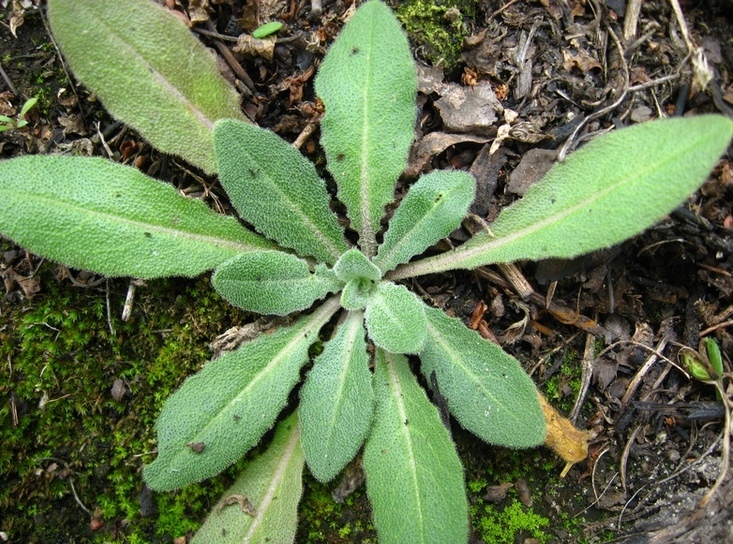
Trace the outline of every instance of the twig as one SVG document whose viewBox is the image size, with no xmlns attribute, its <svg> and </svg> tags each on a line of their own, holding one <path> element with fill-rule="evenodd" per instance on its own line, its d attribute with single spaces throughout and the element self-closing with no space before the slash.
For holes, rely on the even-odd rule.
<svg viewBox="0 0 733 544">
<path fill-rule="evenodd" d="M 629 90 L 630 80 L 628 64 L 624 55 L 624 50 L 619 39 L 610 27 L 607 28 L 618 50 L 620 61 L 622 65 L 624 76 L 624 87 L 618 98 L 611 104 L 592 113 L 586 117 L 577 125 L 560 150 L 557 159 L 560 163 L 564 160 L 578 133 L 589 121 L 598 118 L 615 109 L 621 104 L 628 94 Z"/>
<path fill-rule="evenodd" d="M 642 4 L 642 0 L 630 0 L 627 5 L 624 17 L 624 25 L 623 36 L 624 42 L 628 43 L 636 34 L 639 16 Z"/>
<path fill-rule="evenodd" d="M 238 77 L 245 85 L 250 92 L 254 92 L 255 88 L 254 83 L 244 69 L 234 57 L 228 46 L 218 41 L 214 41 L 216 48 Z M 207 20 L 207 29 L 211 32 L 215 32 L 215 26 L 211 20 Z"/>
<path fill-rule="evenodd" d="M 662 337 L 655 348 L 653 354 L 649 357 L 647 359 L 631 381 L 621 401 L 622 406 L 626 406 L 631 397 L 634 393 L 647 373 L 658 359 L 657 354 L 661 354 L 669 340 L 669 331 L 665 331 Z M 669 361 L 666 357 L 665 359 Z"/>
<path fill-rule="evenodd" d="M 580 389 L 574 406 L 569 416 L 570 421 L 575 424 L 588 392 L 591 380 L 594 357 L 595 336 L 587 332 L 582 362 L 581 360 L 582 369 Z"/>
<path fill-rule="evenodd" d="M 18 93 L 12 82 L 7 75 L 2 66 L 1 64 L 0 67 L 0 74 L 5 82 L 9 90 L 16 96 L 18 96 Z"/>
<path fill-rule="evenodd" d="M 724 422 L 724 426 L 722 438 L 722 444 L 721 465 L 719 474 L 717 480 L 708 492 L 699 503 L 701 507 L 706 506 L 726 477 L 730 464 L 731 417 L 731 410 L 732 408 L 730 399 L 723 386 L 722 378 L 712 382 L 720 394 L 723 400 L 725 417 Z"/>
</svg>

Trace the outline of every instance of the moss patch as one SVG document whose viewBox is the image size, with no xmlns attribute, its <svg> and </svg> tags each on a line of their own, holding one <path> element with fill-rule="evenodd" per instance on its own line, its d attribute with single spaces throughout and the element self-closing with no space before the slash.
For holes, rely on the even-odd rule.
<svg viewBox="0 0 733 544">
<path fill-rule="evenodd" d="M 108 280 L 109 295 L 103 285 L 85 290 L 56 281 L 51 264 L 41 267 L 42 293 L 20 305 L 4 303 L 0 310 L 0 357 L 3 367 L 0 383 L 0 479 L 0 509 L 1 529 L 15 542 L 103 542 L 112 538 L 143 542 L 166 540 L 195 529 L 229 482 L 227 474 L 199 486 L 191 486 L 177 493 L 154 494 L 158 513 L 142 518 L 139 496 L 142 489 L 141 466 L 153 459 L 156 442 L 154 424 L 163 402 L 184 380 L 210 358 L 208 343 L 227 328 L 244 322 L 244 314 L 223 301 L 210 286 L 208 279 L 154 281 L 138 289 L 132 320 L 123 323 L 119 318 L 127 289 L 127 280 Z M 77 503 L 77 499 L 105 525 L 95 532 L 88 527 L 92 517 Z M 124 388 L 122 397 L 115 401 L 111 391 L 116 380 Z M 108 324 L 107 295 L 112 312 Z"/>
<path fill-rule="evenodd" d="M 466 21 L 475 21 L 479 3 L 473 0 L 447 0 L 443 1 L 419 0 L 410 0 L 397 7 L 395 13 L 413 42 L 416 54 L 434 65 L 448 70 L 452 69 L 460 57 L 464 38 L 470 34 Z"/>
</svg>

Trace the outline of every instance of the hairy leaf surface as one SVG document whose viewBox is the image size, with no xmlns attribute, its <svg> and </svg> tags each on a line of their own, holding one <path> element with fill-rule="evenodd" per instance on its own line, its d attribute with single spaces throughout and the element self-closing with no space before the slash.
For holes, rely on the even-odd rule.
<svg viewBox="0 0 733 544">
<path fill-rule="evenodd" d="M 192 540 L 192 544 L 256 544 L 266 542 L 270 544 L 293 544 L 298 522 L 297 507 L 302 494 L 302 477 L 304 458 L 299 439 L 300 435 L 296 412 L 278 425 L 272 442 L 264 453 L 248 464 L 245 470 L 225 493 Z M 253 515 L 244 511 L 249 505 L 254 511 Z"/>
<path fill-rule="evenodd" d="M 293 325 L 262 336 L 232 352 L 210 362 L 199 372 L 186 380 L 181 388 L 167 399 L 157 422 L 158 436 L 158 456 L 153 463 L 145 466 L 143 474 L 148 485 L 155 490 L 170 490 L 215 475 L 238 459 L 260 440 L 262 436 L 272 425 L 281 409 L 286 405 L 288 395 L 299 378 L 300 368 L 308 361 L 308 349 L 318 338 L 317 332 L 338 308 L 338 302 L 336 298 L 326 302 L 312 314 L 302 317 Z"/>
<path fill-rule="evenodd" d="M 386 353 L 380 349 L 376 349 L 374 384 L 376 401 L 375 420 L 365 446 L 363 459 L 367 488 L 380 541 L 384 544 L 423 543 L 464 543 L 468 541 L 467 506 L 464 485 L 463 470 L 451 439 L 441 421 L 436 408 L 431 404 L 409 368 L 407 360 L 404 356 Z"/>
<path fill-rule="evenodd" d="M 370 339 L 378 346 L 393 353 L 416 353 L 421 350 L 425 341 L 426 329 L 425 305 L 411 292 L 406 287 L 388 282 L 380 282 L 366 301 L 365 319 Z"/>
<path fill-rule="evenodd" d="M 554 257 L 567 258 L 610 246 L 631 237 L 654 224 L 675 208 L 702 184 L 733 137 L 733 121 L 719 115 L 703 115 L 695 117 L 667 119 L 640 124 L 598 137 L 553 167 L 543 180 L 532 186 L 522 199 L 502 212 L 491 226 L 492 233 L 481 233 L 455 251 L 400 267 L 388 278 L 396 279 L 460 268 L 470 269 L 490 263 Z"/>
<path fill-rule="evenodd" d="M 376 254 L 376 235 L 379 231 L 385 205 L 393 200 L 396 180 L 406 165 L 409 147 L 413 138 L 413 126 L 416 114 L 415 101 L 417 82 L 413 61 L 406 38 L 393 14 L 384 3 L 372 1 L 362 5 L 343 28 L 342 32 L 325 57 L 316 80 L 316 91 L 325 104 L 326 111 L 321 123 L 322 131 L 321 142 L 326 152 L 329 169 L 337 182 L 339 199 L 345 204 L 352 226 L 359 234 L 359 245 L 368 258 Z"/>
<path fill-rule="evenodd" d="M 98 96 L 112 115 L 133 127 L 154 146 L 164 152 L 180 156 L 211 174 L 216 171 L 212 138 L 213 123 L 220 118 L 242 119 L 238 95 L 219 73 L 215 59 L 180 20 L 149 0 L 126 0 L 122 9 L 119 2 L 107 0 L 49 0 L 48 15 L 53 34 L 76 76 Z"/>
<path fill-rule="evenodd" d="M 498 346 L 481 338 L 476 332 L 469 329 L 458 319 L 449 317 L 441 310 L 426 307 L 428 333 L 424 348 L 420 353 L 422 371 L 428 380 L 434 371 L 442 395 L 447 399 L 449 409 L 462 426 L 489 443 L 515 448 L 533 447 L 543 443 L 545 436 L 544 418 L 538 399 L 535 385 L 517 361 Z"/>
<path fill-rule="evenodd" d="M 308 308 L 317 300 L 323 298 L 329 293 L 339 290 L 343 285 L 325 265 L 316 265 L 315 271 L 311 272 L 307 262 L 293 255 L 277 251 L 259 251 L 241 255 L 217 268 L 212 278 L 212 282 L 216 290 L 230 303 L 246 310 L 264 314 L 285 315 Z"/>
<path fill-rule="evenodd" d="M 389 226 L 374 262 L 384 273 L 420 254 L 439 240 L 446 237 L 459 226 L 475 196 L 475 182 L 474 177 L 464 172 L 452 171 L 434 171 L 421 177 L 410 189 L 390 220 Z"/>
<path fill-rule="evenodd" d="M 284 246 L 296 250 L 301 256 L 312 256 L 325 263 L 333 264 L 348 247 L 345 241 L 343 229 L 339 226 L 335 215 L 329 208 L 329 198 L 324 182 L 318 175 L 313 164 L 301 155 L 299 151 L 272 132 L 247 123 L 231 120 L 217 122 L 214 134 L 215 147 L 219 163 L 220 180 L 241 216 L 254 225 L 257 230 Z"/>
<path fill-rule="evenodd" d="M 243 228 L 236 219 L 215 213 L 201 201 L 183 197 L 172 187 L 148 177 L 135 169 L 102 159 L 61 156 L 25 156 L 0 163 L 0 232 L 33 252 L 76 268 L 86 269 L 110 276 L 129 276 L 148 278 L 176 275 L 193 276 L 216 267 L 239 254 L 254 250 L 272 248 L 272 243 Z"/>
<path fill-rule="evenodd" d="M 379 269 L 361 252 L 357 248 L 353 248 L 342 254 L 334 266 L 334 272 L 339 279 L 346 282 L 356 279 L 371 281 L 379 280 L 381 276 Z"/>
<path fill-rule="evenodd" d="M 324 482 L 333 479 L 354 457 L 362 445 L 371 425 L 374 403 L 371 372 L 368 367 L 369 361 L 362 312 L 349 312 L 348 316 L 325 346 L 324 351 L 317 357 L 301 391 L 300 416 L 303 449 L 311 472 L 317 479 Z"/>
</svg>

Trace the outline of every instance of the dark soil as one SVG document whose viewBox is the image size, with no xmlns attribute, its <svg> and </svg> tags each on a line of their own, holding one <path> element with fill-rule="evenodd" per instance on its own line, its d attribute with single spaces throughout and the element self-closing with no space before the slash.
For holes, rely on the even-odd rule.
<svg viewBox="0 0 733 544">
<path fill-rule="evenodd" d="M 570 261 L 519 264 L 532 291 L 521 294 L 501 269 L 431 276 L 419 285 L 423 292 L 500 343 L 521 361 L 551 402 L 593 436 L 589 458 L 559 479 L 563 463 L 548 450 L 515 452 L 489 446 L 451 424 L 466 471 L 474 542 L 733 542 L 733 486 L 729 478 L 704 508 L 699 503 L 719 476 L 723 409 L 713 388 L 690 380 L 675 366 L 681 346 L 696 348 L 701 337 L 713 337 L 721 347 L 728 372 L 733 345 L 733 165 L 729 151 L 703 187 L 688 202 L 648 232 L 613 249 Z M 444 1 L 426 22 L 415 17 L 427 2 L 391 2 L 402 16 L 421 67 L 418 131 L 410 166 L 400 183 L 409 184 L 421 170 L 451 166 L 475 173 L 481 192 L 471 211 L 489 221 L 522 191 L 522 185 L 564 145 L 570 149 L 607 129 L 668 115 L 720 112 L 733 116 L 733 4 L 727 0 L 682 3 L 692 42 L 703 47 L 714 77 L 702 91 L 695 78 L 681 28 L 668 1 L 645 1 L 636 26 L 628 27 L 625 1 Z M 89 430 L 83 425 L 61 445 L 36 426 L 42 415 L 41 397 L 61 398 L 68 387 L 35 390 L 12 368 L 25 346 L 7 348 L 0 372 L 0 542 L 129 542 L 186 541 L 188 529 L 163 529 L 161 502 L 144 491 L 139 477 L 140 455 L 155 444 L 151 420 L 139 430 L 140 442 L 130 446 L 134 483 L 124 485 L 107 477 L 119 446 L 112 435 L 95 439 L 94 456 L 78 451 Z M 41 97 L 25 129 L 0 133 L 0 158 L 72 148 L 82 153 L 106 156 L 101 135 L 115 157 L 215 204 L 225 198 L 214 180 L 157 153 L 131 131 L 113 120 L 66 71 L 35 2 L 1 2 L 5 22 L 0 27 L 0 63 L 7 76 L 0 84 L 0 114 L 13 116 L 30 96 Z M 320 108 L 313 93 L 313 77 L 323 54 L 340 27 L 349 2 L 325 2 L 321 14 L 313 14 L 309 2 L 259 2 L 261 12 L 286 23 L 272 58 L 222 55 L 222 68 L 244 95 L 243 109 L 253 121 L 303 145 L 302 151 L 322 166 L 317 127 Z M 0 343 L 14 341 L 22 317 L 67 296 L 84 298 L 83 305 L 108 308 L 119 315 L 128 282 L 116 279 L 108 288 L 88 289 L 91 278 L 45 263 L 0 237 L 0 273 L 6 288 L 0 308 Z M 297 542 L 375 542 L 363 486 L 337 506 L 329 496 L 338 483 L 323 486 L 307 477 Z M 470 106 L 451 113 L 441 98 L 481 84 L 490 86 L 502 106 L 518 114 L 497 153 L 487 151 L 504 119 L 481 121 Z M 256 23 L 245 1 L 210 2 L 209 21 L 196 24 L 202 41 L 226 54 L 233 45 L 215 35 L 236 35 Z M 146 312 L 167 311 L 176 327 L 191 317 L 179 304 L 188 297 L 215 297 L 201 280 L 150 282 L 140 305 L 151 305 Z M 245 314 L 222 312 L 216 327 L 191 335 L 197 359 L 170 379 L 172 389 L 200 363 L 210 335 L 244 323 Z M 180 517 L 199 524 L 230 474 L 187 497 Z M 115 405 L 109 428 L 137 418 L 145 396 Z M 75 394 L 97 395 L 101 406 L 111 406 L 109 381 Z M 119 340 L 134 343 L 136 331 L 120 324 Z M 85 349 L 103 349 L 99 334 L 93 331 Z M 94 356 L 121 359 L 143 356 L 119 351 Z M 507 521 L 516 504 L 525 517 L 514 525 Z M 99 331 L 109 328 L 104 309 L 95 320 Z M 185 19 L 187 1 L 170 2 Z M 111 520 L 100 513 L 118 512 Z"/>
</svg>

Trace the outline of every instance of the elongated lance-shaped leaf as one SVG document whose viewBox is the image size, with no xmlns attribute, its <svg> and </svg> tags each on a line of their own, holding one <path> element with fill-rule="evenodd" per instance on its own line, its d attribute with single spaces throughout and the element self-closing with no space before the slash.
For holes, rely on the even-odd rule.
<svg viewBox="0 0 733 544">
<path fill-rule="evenodd" d="M 367 490 L 373 509 L 375 523 L 381 544 L 466 543 L 468 538 L 467 508 L 462 467 L 449 434 L 443 425 L 436 409 L 429 401 L 410 370 L 406 357 L 376 349 L 374 383 L 376 402 L 374 423 L 364 449 L 363 464 L 366 476 Z"/>
<path fill-rule="evenodd" d="M 48 9 L 49 21 L 55 38 L 76 76 L 98 96 L 112 115 L 133 127 L 154 146 L 164 152 L 180 156 L 209 173 L 216 172 L 212 136 L 214 122 L 221 118 L 242 119 L 237 92 L 220 76 L 215 59 L 181 21 L 150 0 L 125 0 L 124 7 L 116 0 L 50 0 Z"/>
<path fill-rule="evenodd" d="M 352 228 L 358 232 L 360 249 L 370 258 L 376 253 L 376 235 L 379 231 L 385 205 L 393 200 L 396 179 L 405 167 L 416 115 L 415 101 L 417 82 L 414 66 L 406 38 L 392 12 L 380 1 L 368 1 L 360 7 L 345 26 L 326 56 L 316 79 L 316 91 L 325 104 L 326 111 L 321 124 L 322 132 L 321 142 L 326 152 L 329 168 L 338 186 L 338 196 L 346 206 Z"/>
<path fill-rule="evenodd" d="M 366 300 L 365 320 L 370 339 L 377 345 L 393 353 L 417 353 L 422 349 L 425 340 L 426 330 L 425 304 L 404 286 L 394 284 L 390 282 L 379 282 Z"/>
<path fill-rule="evenodd" d="M 300 369 L 308 361 L 308 349 L 318 337 L 317 332 L 338 308 L 338 298 L 332 298 L 312 313 L 301 318 L 293 325 L 259 337 L 235 351 L 209 363 L 199 372 L 185 381 L 182 387 L 167 399 L 157 422 L 158 438 L 158 456 L 154 462 L 144 467 L 143 476 L 150 487 L 157 490 L 170 490 L 213 476 L 237 460 L 253 446 L 271 426 L 280 411 L 285 405 L 289 393 L 298 380 Z"/>
<path fill-rule="evenodd" d="M 447 399 L 448 407 L 462 426 L 489 443 L 515 448 L 533 447 L 542 443 L 545 438 L 545 422 L 534 384 L 518 362 L 496 345 L 481 338 L 476 332 L 469 329 L 458 319 L 448 317 L 442 310 L 425 307 L 428 320 L 426 345 L 419 355 L 422 362 L 422 371 L 428 380 L 435 374 L 441 394 Z"/>
<path fill-rule="evenodd" d="M 413 185 L 398 207 L 390 221 L 388 230 L 373 262 L 378 266 L 383 273 L 393 269 L 396 265 L 408 262 L 413 256 L 418 255 L 460 226 L 475 195 L 475 179 L 467 173 L 455 171 L 435 171 L 423 176 Z"/>
<path fill-rule="evenodd" d="M 257 230 L 286 247 L 293 249 L 303 256 L 312 256 L 324 263 L 333 264 L 348 247 L 345 241 L 343 229 L 339 225 L 336 217 L 329 207 L 329 197 L 324 182 L 318 175 L 313 164 L 301 155 L 299 151 L 272 132 L 243 122 L 232 120 L 224 120 L 217 123 L 214 134 L 215 147 L 219 163 L 220 180 L 241 216 L 254 225 Z"/>
<path fill-rule="evenodd" d="M 264 314 L 285 315 L 308 308 L 317 300 L 323 298 L 329 293 L 337 291 L 343 287 L 343 283 L 336 278 L 334 272 L 322 264 L 316 265 L 315 271 L 311 272 L 307 262 L 293 255 L 278 251 L 260 251 L 240 255 L 218 267 L 212 278 L 213 287 L 229 302 L 246 310 Z"/>
<path fill-rule="evenodd" d="M 600 136 L 553 167 L 543 180 L 533 186 L 522 199 L 502 212 L 491 227 L 492 233 L 481 233 L 455 251 L 401 266 L 388 276 L 390 280 L 461 268 L 470 269 L 491 263 L 530 259 L 535 260 L 553 257 L 568 258 L 613 245 L 646 229 L 669 213 L 702 184 L 733 136 L 733 121 L 717 114 L 653 121 Z"/>
<path fill-rule="evenodd" d="M 110 276 L 130 276 L 148 278 L 175 275 L 193 276 L 217 266 L 241 253 L 274 247 L 272 243 L 242 227 L 236 219 L 215 213 L 201 201 L 183 197 L 172 187 L 148 177 L 135 169 L 98 158 L 58 156 L 27 156 L 0 162 L 0 233 L 38 254 L 76 268 L 86 269 Z"/>
<path fill-rule="evenodd" d="M 302 475 L 304 464 L 304 455 L 299 441 L 300 435 L 296 412 L 285 420 L 278 424 L 273 440 L 264 453 L 249 463 L 244 471 L 224 494 L 193 539 L 191 544 L 290 544 L 294 542 L 298 522 L 297 507 L 302 494 Z"/>
<path fill-rule="evenodd" d="M 320 481 L 328 481 L 334 478 L 354 457 L 362 445 L 371 425 L 374 402 L 371 373 L 368 367 L 369 363 L 362 312 L 348 312 L 346 320 L 340 325 L 333 337 L 325 346 L 324 351 L 317 357 L 301 391 L 300 420 L 303 447 L 310 471 Z"/>
</svg>

